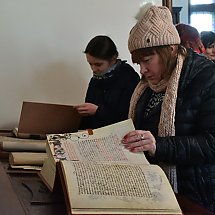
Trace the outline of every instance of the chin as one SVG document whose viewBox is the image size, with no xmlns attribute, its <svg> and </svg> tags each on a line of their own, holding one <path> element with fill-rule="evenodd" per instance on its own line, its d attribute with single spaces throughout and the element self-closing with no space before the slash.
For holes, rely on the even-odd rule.
<svg viewBox="0 0 215 215">
<path fill-rule="evenodd" d="M 154 85 L 157 85 L 159 82 L 160 81 L 150 80 L 149 81 L 150 83 Z"/>
</svg>

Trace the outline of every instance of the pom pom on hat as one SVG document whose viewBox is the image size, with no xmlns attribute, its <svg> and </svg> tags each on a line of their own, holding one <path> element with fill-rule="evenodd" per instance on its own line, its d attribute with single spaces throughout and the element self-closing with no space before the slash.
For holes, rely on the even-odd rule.
<svg viewBox="0 0 215 215">
<path fill-rule="evenodd" d="M 157 46 L 180 44 L 180 38 L 178 33 L 172 21 L 172 17 L 171 13 L 167 7 L 163 6 L 156 6 L 151 3 L 147 3 L 141 7 L 138 14 L 135 16 L 138 20 L 134 27 L 131 29 L 128 41 L 128 48 L 130 53 L 137 49 L 145 48 Z"/>
</svg>

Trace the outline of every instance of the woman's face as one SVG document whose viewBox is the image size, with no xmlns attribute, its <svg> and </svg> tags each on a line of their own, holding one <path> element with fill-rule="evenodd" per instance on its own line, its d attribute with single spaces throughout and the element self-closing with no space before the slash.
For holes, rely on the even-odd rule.
<svg viewBox="0 0 215 215">
<path fill-rule="evenodd" d="M 89 64 L 93 72 L 98 74 L 103 72 L 107 70 L 110 67 L 117 61 L 115 60 L 116 61 L 112 60 L 108 61 L 109 60 L 104 60 L 94 57 L 89 54 L 86 54 L 86 57 L 87 61 Z"/>
<path fill-rule="evenodd" d="M 212 44 L 207 48 L 206 49 L 206 56 L 210 59 L 214 61 L 215 61 L 215 42 Z"/>
<path fill-rule="evenodd" d="M 161 63 L 159 55 L 156 53 L 152 54 L 154 55 L 146 56 L 142 57 L 139 63 L 138 63 L 140 66 L 140 71 L 141 75 L 145 77 L 145 79 L 153 84 L 157 84 L 161 81 L 162 77 L 162 68 L 163 68 Z"/>
</svg>

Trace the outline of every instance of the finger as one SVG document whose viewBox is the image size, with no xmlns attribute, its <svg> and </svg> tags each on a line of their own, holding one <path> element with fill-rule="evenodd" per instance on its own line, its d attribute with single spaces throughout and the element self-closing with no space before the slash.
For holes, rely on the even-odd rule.
<svg viewBox="0 0 215 215">
<path fill-rule="evenodd" d="M 128 133 L 124 136 L 124 139 L 129 138 L 136 135 L 138 133 L 136 131 L 132 131 Z"/>
<path fill-rule="evenodd" d="M 84 112 L 88 111 L 87 107 L 85 106 L 80 106 L 78 109 L 78 111 L 80 111 Z"/>
<path fill-rule="evenodd" d="M 143 140 L 135 140 L 135 141 L 127 143 L 128 144 L 124 144 L 125 148 L 129 149 L 129 150 L 136 147 L 139 147 L 145 144 Z"/>
<path fill-rule="evenodd" d="M 84 114 L 88 114 L 88 111 L 86 110 L 80 110 L 79 113 Z"/>
<path fill-rule="evenodd" d="M 150 143 L 147 141 L 138 141 L 140 142 L 133 143 L 128 145 L 127 148 L 129 151 L 134 152 L 139 152 L 148 151 L 151 147 Z"/>
<path fill-rule="evenodd" d="M 125 136 L 122 140 L 122 142 L 126 144 L 141 141 L 139 140 L 143 140 L 145 139 L 145 135 L 144 134 L 139 132 L 140 131 L 133 131 L 126 135 Z"/>
<path fill-rule="evenodd" d="M 142 146 L 135 147 L 130 149 L 130 151 L 135 153 L 140 152 L 148 151 L 148 149 L 147 145 L 140 145 Z"/>
<path fill-rule="evenodd" d="M 82 116 L 88 116 L 90 115 L 86 112 L 79 113 L 81 112 L 78 113 Z"/>
</svg>

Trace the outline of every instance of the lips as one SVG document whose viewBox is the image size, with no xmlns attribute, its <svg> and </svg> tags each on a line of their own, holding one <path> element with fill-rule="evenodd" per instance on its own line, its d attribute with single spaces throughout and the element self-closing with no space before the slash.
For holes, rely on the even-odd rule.
<svg viewBox="0 0 215 215">
<path fill-rule="evenodd" d="M 210 55 L 210 58 L 213 60 L 215 60 L 215 55 Z"/>
<path fill-rule="evenodd" d="M 148 80 L 153 80 L 153 76 L 146 76 L 145 78 Z"/>
</svg>

